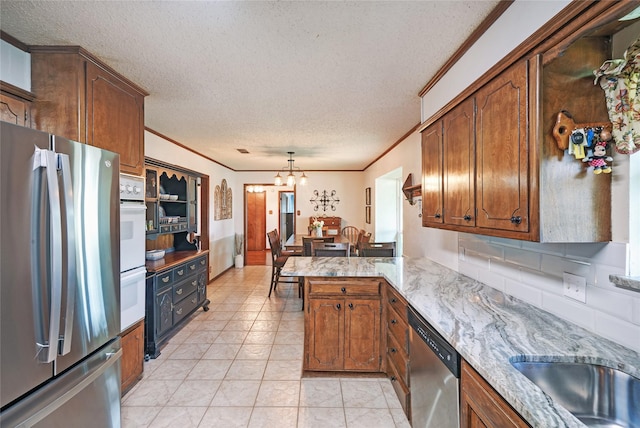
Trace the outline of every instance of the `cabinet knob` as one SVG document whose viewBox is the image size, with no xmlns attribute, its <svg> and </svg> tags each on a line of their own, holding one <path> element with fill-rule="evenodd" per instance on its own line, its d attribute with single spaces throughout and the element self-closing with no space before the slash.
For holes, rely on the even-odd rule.
<svg viewBox="0 0 640 428">
<path fill-rule="evenodd" d="M 344 287 L 342 287 L 341 290 L 342 293 L 346 293 L 346 288 Z"/>
<path fill-rule="evenodd" d="M 397 320 L 396 319 L 392 319 L 391 322 L 391 324 L 396 324 L 397 322 Z"/>
<path fill-rule="evenodd" d="M 395 376 L 391 376 L 390 379 L 390 381 L 395 382 L 397 380 Z"/>
<path fill-rule="evenodd" d="M 521 224 L 522 220 L 521 216 L 512 216 L 510 220 L 512 224 L 516 224 L 517 225 Z"/>
<path fill-rule="evenodd" d="M 471 215 L 465 215 L 463 218 L 464 220 L 468 222 L 471 221 L 472 218 Z"/>
<path fill-rule="evenodd" d="M 397 349 L 395 348 L 390 348 L 390 352 L 395 354 L 397 351 Z"/>
<path fill-rule="evenodd" d="M 439 213 L 437 213 L 433 216 L 437 219 L 438 219 L 442 217 L 443 216 Z"/>
<path fill-rule="evenodd" d="M 341 304 L 337 303 L 339 304 L 336 304 L 336 309 L 340 310 L 341 308 Z"/>
<path fill-rule="evenodd" d="M 398 301 L 394 298 L 391 298 L 390 301 L 391 303 L 395 303 Z"/>
<path fill-rule="evenodd" d="M 354 307 L 353 304 L 353 303 L 349 303 L 348 306 L 352 311 Z"/>
</svg>

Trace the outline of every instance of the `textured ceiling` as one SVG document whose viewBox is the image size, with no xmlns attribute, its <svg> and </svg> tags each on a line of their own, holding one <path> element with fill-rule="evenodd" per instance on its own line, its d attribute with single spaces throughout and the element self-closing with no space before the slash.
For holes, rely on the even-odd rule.
<svg viewBox="0 0 640 428">
<path fill-rule="evenodd" d="M 0 29 L 28 45 L 80 45 L 150 93 L 145 102 L 145 125 L 235 170 L 275 170 L 287 165 L 288 151 L 294 151 L 295 165 L 306 170 L 362 170 L 420 121 L 419 91 L 499 2 L 495 1 L 297 1 L 293 2 L 195 1 L 1 1 L 0 6 Z M 248 149 L 249 154 L 239 154 L 238 148 Z"/>
</svg>

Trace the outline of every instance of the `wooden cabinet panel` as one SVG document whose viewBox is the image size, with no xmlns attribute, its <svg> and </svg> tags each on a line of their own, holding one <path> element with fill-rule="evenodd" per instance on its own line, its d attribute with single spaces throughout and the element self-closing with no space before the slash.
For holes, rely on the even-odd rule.
<svg viewBox="0 0 640 428">
<path fill-rule="evenodd" d="M 444 223 L 462 226 L 475 226 L 475 187 L 474 182 L 475 178 L 474 137 L 474 99 L 468 99 L 445 116 L 443 121 L 444 187 Z"/>
<path fill-rule="evenodd" d="M 30 127 L 31 117 L 30 112 L 31 106 L 29 101 L 19 99 L 4 93 L 0 93 L 0 120 L 22 126 Z"/>
<path fill-rule="evenodd" d="M 345 310 L 345 334 L 344 369 L 355 371 L 378 371 L 381 363 L 380 342 L 380 301 L 368 299 L 347 299 Z"/>
<path fill-rule="evenodd" d="M 478 207 L 476 225 L 482 227 L 527 232 L 529 228 L 529 147 L 527 129 L 528 108 L 527 83 L 528 78 L 527 61 L 521 61 L 508 69 L 476 93 L 477 110 L 476 121 L 476 198 Z"/>
<path fill-rule="evenodd" d="M 304 335 L 307 342 L 307 369 L 312 370 L 339 370 L 343 369 L 344 351 L 344 299 L 315 299 L 309 298 L 307 314 L 307 330 Z"/>
<path fill-rule="evenodd" d="M 120 154 L 120 171 L 136 175 L 142 175 L 144 160 L 144 134 L 144 124 L 143 95 L 124 83 L 115 76 L 92 63 L 86 62 L 86 71 L 87 143 Z"/>
<path fill-rule="evenodd" d="M 422 134 L 422 208 L 422 219 L 423 227 L 433 223 L 440 224 L 444 221 L 443 210 L 443 139 L 442 131 L 443 123 L 439 120 L 425 130 Z"/>
<path fill-rule="evenodd" d="M 489 428 L 504 428 L 515 427 L 524 428 L 529 426 L 504 400 L 467 362 L 462 360 L 460 400 L 461 412 L 460 428 L 467 428 L 485 427 Z"/>
<path fill-rule="evenodd" d="M 144 322 L 141 321 L 129 329 L 121 336 L 121 346 L 122 350 L 121 367 L 121 394 L 124 396 L 132 386 L 134 386 L 137 380 L 141 379 L 143 373 L 144 349 Z"/>
</svg>

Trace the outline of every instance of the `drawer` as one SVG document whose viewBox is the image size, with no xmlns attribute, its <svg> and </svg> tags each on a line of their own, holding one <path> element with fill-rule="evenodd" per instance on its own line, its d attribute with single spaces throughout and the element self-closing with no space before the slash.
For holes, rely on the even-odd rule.
<svg viewBox="0 0 640 428">
<path fill-rule="evenodd" d="M 365 281 L 337 282 L 332 281 L 330 282 L 311 280 L 309 284 L 309 294 L 319 296 L 317 295 L 346 296 L 363 295 L 372 296 L 380 294 L 380 281 L 378 280 Z"/>
<path fill-rule="evenodd" d="M 166 286 L 168 286 L 172 284 L 173 280 L 173 270 L 169 270 L 159 273 L 156 274 L 157 288 L 158 290 Z"/>
<path fill-rule="evenodd" d="M 206 256 L 204 256 L 197 259 L 196 260 L 197 265 L 202 269 L 205 269 L 207 265 L 207 260 Z"/>
<path fill-rule="evenodd" d="M 394 389 L 402 407 L 409 421 L 411 420 L 410 409 L 411 409 L 410 400 L 410 392 L 409 388 L 405 385 L 398 373 L 396 367 L 391 363 L 387 367 L 388 371 L 387 376 L 391 383 Z"/>
<path fill-rule="evenodd" d="M 406 322 L 408 322 L 407 315 L 407 303 L 405 299 L 391 286 L 387 286 L 387 302 L 389 307 L 393 307 L 396 311 L 399 317 L 403 319 Z"/>
<path fill-rule="evenodd" d="M 185 263 L 174 268 L 173 269 L 173 279 L 176 283 L 182 279 L 187 277 L 188 276 L 188 272 Z"/>
<path fill-rule="evenodd" d="M 189 295 L 179 303 L 174 306 L 174 313 L 173 320 L 174 324 L 178 322 L 191 313 L 198 305 L 198 297 L 197 293 L 193 293 Z"/>
<path fill-rule="evenodd" d="M 392 362 L 397 372 L 399 378 L 401 378 L 405 385 L 409 387 L 410 383 L 408 365 L 408 359 L 403 349 L 392 334 L 388 334 L 387 339 L 387 354 L 388 360 Z"/>
<path fill-rule="evenodd" d="M 198 283 L 198 279 L 197 275 L 193 275 L 188 278 L 178 283 L 173 286 L 173 302 L 176 303 L 180 301 L 195 291 L 197 291 Z"/>
<path fill-rule="evenodd" d="M 199 265 L 197 260 L 193 260 L 185 264 L 186 268 L 186 269 L 189 275 L 194 274 L 197 270 L 199 266 Z"/>
<path fill-rule="evenodd" d="M 387 314 L 387 328 L 394 336 L 397 339 L 398 343 L 407 355 L 410 355 L 409 350 L 409 336 L 408 323 L 403 320 L 397 313 L 394 309 L 388 307 Z"/>
</svg>

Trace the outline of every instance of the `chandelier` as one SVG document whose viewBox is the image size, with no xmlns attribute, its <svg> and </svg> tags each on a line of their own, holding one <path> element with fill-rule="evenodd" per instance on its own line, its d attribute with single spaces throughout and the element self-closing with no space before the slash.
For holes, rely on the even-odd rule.
<svg viewBox="0 0 640 428">
<path fill-rule="evenodd" d="M 283 185 L 283 178 L 280 174 L 280 172 L 288 172 L 286 179 L 286 186 L 294 186 L 296 183 L 296 178 L 293 172 L 296 170 L 302 173 L 299 179 L 299 184 L 305 186 L 307 182 L 308 177 L 305 175 L 304 171 L 299 168 L 294 166 L 294 160 L 292 157 L 295 152 L 287 152 L 289 155 L 288 166 L 284 167 L 278 172 L 274 178 L 274 184 L 277 186 Z"/>
</svg>

